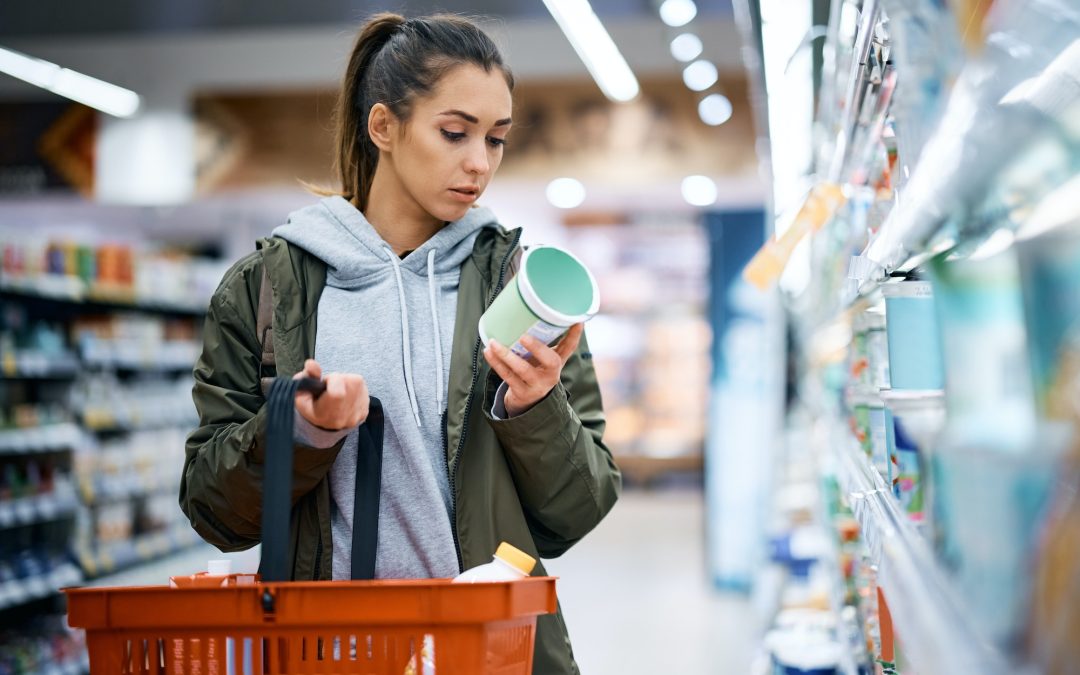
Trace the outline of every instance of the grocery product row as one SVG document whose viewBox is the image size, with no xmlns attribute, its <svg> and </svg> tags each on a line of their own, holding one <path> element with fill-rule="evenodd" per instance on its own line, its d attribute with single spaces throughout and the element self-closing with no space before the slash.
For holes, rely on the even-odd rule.
<svg viewBox="0 0 1080 675">
<path fill-rule="evenodd" d="M 60 609 L 59 589 L 173 555 L 195 545 L 197 539 L 176 505 L 185 436 L 195 422 L 195 412 L 190 398 L 191 372 L 199 347 L 199 313 L 177 314 L 179 296 L 148 295 L 145 286 L 132 286 L 140 295 L 95 295 L 99 277 L 86 276 L 86 293 L 65 296 L 61 302 L 41 297 L 41 287 L 9 292 L 11 278 L 5 268 L 0 317 L 0 365 L 5 377 L 0 387 L 0 595 L 0 661 L 16 663 L 11 672 L 85 672 L 85 646 L 62 635 L 43 641 L 48 632 L 22 633 L 26 618 L 44 617 Z M 24 267 L 22 280 L 51 277 L 72 279 L 68 268 Z M 49 644 L 70 645 L 75 657 L 45 651 Z M 5 239 L 6 253 L 13 246 Z"/>
<path fill-rule="evenodd" d="M 64 615 L 48 615 L 34 618 L 30 623 L 12 631 L 6 631 L 0 639 L 0 674 L 13 675 L 20 673 L 40 673 L 44 675 L 77 675 L 88 672 L 89 665 L 86 653 L 85 636 L 83 631 L 69 628 Z"/>
<path fill-rule="evenodd" d="M 863 633 L 865 657 L 848 664 L 822 659 L 824 671 L 860 672 L 874 662 L 887 673 L 972 673 L 1066 672 L 1078 654 L 1067 637 L 1077 628 L 1077 541 L 1068 534 L 1076 519 L 1080 416 L 1074 395 L 1079 375 L 1075 328 L 1080 318 L 1080 212 L 1074 204 L 1080 157 L 1075 119 L 1080 103 L 1075 74 L 1080 16 L 1060 2 L 997 3 L 990 14 L 956 3 L 839 0 L 832 3 L 814 142 L 815 181 L 786 231 L 765 246 L 747 269 L 747 279 L 763 286 L 778 278 L 788 293 L 798 393 L 787 420 L 803 441 L 789 444 L 815 460 L 825 509 L 820 518 L 832 551 L 819 559 L 835 559 L 847 585 L 845 602 L 832 601 L 835 622 L 853 612 Z M 809 236 L 801 264 L 794 245 Z M 799 281 L 792 275 L 803 263 L 808 271 Z"/>
<path fill-rule="evenodd" d="M 191 311 L 202 311 L 225 269 L 221 260 L 155 250 L 126 243 L 99 243 L 6 231 L 3 244 L 0 286 L 6 291 L 77 300 L 89 300 Z"/>
</svg>

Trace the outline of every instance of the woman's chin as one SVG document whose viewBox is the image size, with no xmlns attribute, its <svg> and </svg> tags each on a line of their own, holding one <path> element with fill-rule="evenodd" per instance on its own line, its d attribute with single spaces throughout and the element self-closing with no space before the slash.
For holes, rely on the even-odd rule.
<svg viewBox="0 0 1080 675">
<path fill-rule="evenodd" d="M 463 205 L 442 205 L 430 212 L 432 216 L 439 220 L 449 222 L 457 221 L 467 214 L 471 206 L 462 204 Z"/>
</svg>

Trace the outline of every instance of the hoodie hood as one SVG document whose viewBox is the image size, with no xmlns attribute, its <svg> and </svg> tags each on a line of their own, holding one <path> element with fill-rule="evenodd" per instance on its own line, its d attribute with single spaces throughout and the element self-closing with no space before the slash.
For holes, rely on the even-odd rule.
<svg viewBox="0 0 1080 675">
<path fill-rule="evenodd" d="M 366 218 L 356 207 L 340 196 L 332 196 L 292 213 L 286 223 L 273 231 L 273 236 L 280 237 L 306 250 L 328 265 L 327 283 L 335 287 L 348 289 L 362 287 L 366 278 L 383 273 L 395 262 L 401 268 L 423 276 L 428 274 L 430 253 L 434 251 L 434 272 L 441 274 L 457 269 L 470 256 L 477 234 L 483 227 L 499 228 L 494 214 L 485 207 L 470 208 L 464 217 L 447 225 L 403 259 L 399 259 Z"/>
</svg>

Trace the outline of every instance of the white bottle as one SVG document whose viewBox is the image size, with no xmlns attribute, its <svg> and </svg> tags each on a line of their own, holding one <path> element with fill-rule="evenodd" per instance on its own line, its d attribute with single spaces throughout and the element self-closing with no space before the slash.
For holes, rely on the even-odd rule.
<svg viewBox="0 0 1080 675">
<path fill-rule="evenodd" d="M 508 543 L 504 542 L 499 545 L 492 562 L 472 568 L 452 580 L 456 583 L 469 583 L 511 581 L 528 577 L 535 566 L 536 560 Z"/>
</svg>

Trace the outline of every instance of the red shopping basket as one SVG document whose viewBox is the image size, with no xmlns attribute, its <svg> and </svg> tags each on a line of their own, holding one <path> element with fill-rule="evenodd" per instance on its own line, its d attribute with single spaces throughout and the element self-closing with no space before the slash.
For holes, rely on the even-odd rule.
<svg viewBox="0 0 1080 675">
<path fill-rule="evenodd" d="M 151 587 L 66 589 L 70 626 L 86 629 L 91 675 L 120 674 L 249 675 L 307 673 L 340 673 L 374 675 L 404 675 L 422 649 L 425 634 L 433 637 L 436 675 L 531 675 L 536 617 L 556 610 L 555 578 L 539 577 L 510 582 L 455 585 L 445 580 L 263 583 L 223 588 L 187 588 Z"/>
<path fill-rule="evenodd" d="M 318 390 L 319 382 L 280 380 L 274 382 L 268 397 L 267 456 L 264 477 L 262 582 L 251 575 L 232 575 L 225 585 L 205 578 L 176 579 L 174 586 L 66 589 L 69 625 L 86 630 L 91 675 L 254 675 L 306 673 L 336 673 L 360 675 L 428 675 L 420 653 L 432 644 L 436 675 L 531 675 L 537 615 L 556 612 L 555 578 L 538 577 L 498 583 L 454 584 L 446 580 L 287 582 L 285 548 L 291 486 L 293 397 L 298 386 Z M 381 434 L 381 407 L 373 400 L 369 433 Z"/>
</svg>

